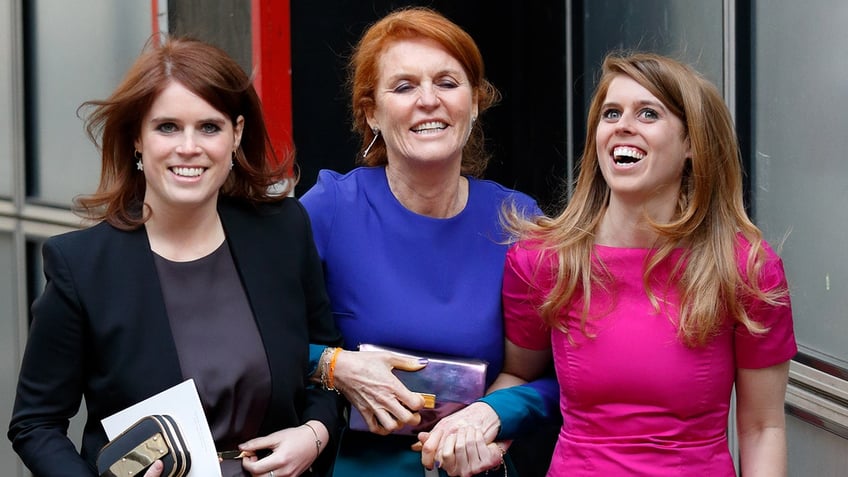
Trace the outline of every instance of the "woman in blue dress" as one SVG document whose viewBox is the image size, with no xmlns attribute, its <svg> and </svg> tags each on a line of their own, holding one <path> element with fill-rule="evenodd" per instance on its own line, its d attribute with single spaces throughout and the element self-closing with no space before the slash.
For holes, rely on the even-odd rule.
<svg viewBox="0 0 848 477">
<path fill-rule="evenodd" d="M 342 440 L 334 476 L 388 475 L 397 476 L 472 475 L 500 467 L 512 439 L 557 411 L 556 381 L 547 379 L 506 390 L 492 392 L 506 383 L 493 383 L 503 363 L 504 335 L 500 293 L 507 242 L 498 217 L 504 207 L 514 207 L 528 214 L 541 213 L 531 197 L 479 178 L 487 165 L 479 116 L 499 98 L 496 89 L 485 79 L 481 54 L 471 37 L 457 25 L 429 9 L 413 8 L 393 12 L 370 27 L 356 46 L 349 66 L 354 128 L 362 137 L 361 161 L 363 166 L 345 174 L 321 170 L 317 184 L 301 198 L 312 220 L 315 241 L 323 263 L 333 314 L 347 344 L 345 349 L 312 347 L 315 380 L 342 393 L 360 413 L 371 431 L 348 430 Z M 424 356 L 432 354 L 487 360 L 487 383 L 490 393 L 467 408 L 485 434 L 450 437 L 460 441 L 450 469 L 437 469 L 443 462 L 423 461 L 418 438 L 391 433 L 401 427 L 419 423 L 423 399 L 402 385 L 391 369 L 419 370 L 427 363 L 375 351 L 355 351 L 361 343 L 411 350 Z"/>
</svg>

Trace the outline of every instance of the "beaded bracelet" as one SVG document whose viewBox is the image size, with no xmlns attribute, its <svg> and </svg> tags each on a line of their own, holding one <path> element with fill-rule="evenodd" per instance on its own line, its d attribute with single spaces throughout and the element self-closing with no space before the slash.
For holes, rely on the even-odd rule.
<svg viewBox="0 0 848 477">
<path fill-rule="evenodd" d="M 334 385 L 334 374 L 336 362 L 338 356 L 343 349 L 337 346 L 334 351 L 329 363 L 329 368 L 327 374 L 327 382 L 326 386 L 328 390 L 333 390 L 338 392 Z"/>
</svg>

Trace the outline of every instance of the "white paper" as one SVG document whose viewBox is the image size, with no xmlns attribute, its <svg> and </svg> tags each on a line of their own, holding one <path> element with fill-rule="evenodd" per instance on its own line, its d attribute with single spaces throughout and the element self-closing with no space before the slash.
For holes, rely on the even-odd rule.
<svg viewBox="0 0 848 477">
<path fill-rule="evenodd" d="M 218 477 L 222 476 L 213 438 L 193 379 L 188 379 L 182 383 L 101 420 L 107 436 L 111 440 L 141 418 L 152 414 L 167 414 L 172 416 L 178 424 L 191 456 L 191 468 L 186 477 Z"/>
</svg>

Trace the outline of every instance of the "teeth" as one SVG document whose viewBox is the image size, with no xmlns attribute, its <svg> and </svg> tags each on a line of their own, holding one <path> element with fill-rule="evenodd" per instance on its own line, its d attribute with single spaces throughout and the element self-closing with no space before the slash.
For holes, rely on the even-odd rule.
<svg viewBox="0 0 848 477">
<path fill-rule="evenodd" d="M 173 167 L 172 170 L 176 175 L 187 177 L 194 177 L 198 176 L 202 174 L 204 169 L 197 167 Z"/>
<path fill-rule="evenodd" d="M 433 121 L 429 122 L 423 123 L 411 129 L 415 132 L 420 132 L 432 130 L 440 130 L 446 128 L 447 124 L 443 122 L 439 121 Z"/>
<path fill-rule="evenodd" d="M 622 159 L 632 159 L 625 162 L 635 162 L 640 160 L 644 158 L 645 154 L 639 150 L 635 148 L 631 147 L 625 147 L 622 146 L 614 148 L 613 153 L 616 161 L 622 161 Z"/>
</svg>

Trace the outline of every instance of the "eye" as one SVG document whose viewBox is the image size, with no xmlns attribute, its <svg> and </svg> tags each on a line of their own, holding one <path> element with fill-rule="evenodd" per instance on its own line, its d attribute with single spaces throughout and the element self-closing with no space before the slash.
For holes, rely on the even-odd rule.
<svg viewBox="0 0 848 477">
<path fill-rule="evenodd" d="M 413 90 L 415 88 L 414 87 L 411 83 L 407 82 L 402 82 L 398 84 L 392 89 L 392 92 L 397 93 L 405 93 Z"/>
<path fill-rule="evenodd" d="M 203 123 L 200 127 L 199 129 L 205 134 L 214 134 L 220 131 L 221 129 L 219 125 L 212 123 Z"/>
<path fill-rule="evenodd" d="M 609 121 L 614 121 L 618 120 L 621 116 L 621 111 L 616 109 L 610 108 L 609 109 L 603 110 L 601 114 L 602 119 Z"/>
<path fill-rule="evenodd" d="M 171 134 L 179 130 L 175 123 L 170 122 L 166 122 L 158 125 L 156 128 L 157 131 L 167 134 Z"/>
<path fill-rule="evenodd" d="M 646 120 L 653 121 L 659 119 L 659 115 L 657 111 L 653 109 L 649 108 L 645 108 L 639 112 L 639 117 L 640 117 Z"/>
<path fill-rule="evenodd" d="M 458 87 L 459 83 L 453 79 L 451 78 L 444 78 L 439 80 L 435 83 L 441 88 L 448 89 L 453 89 Z"/>
</svg>

